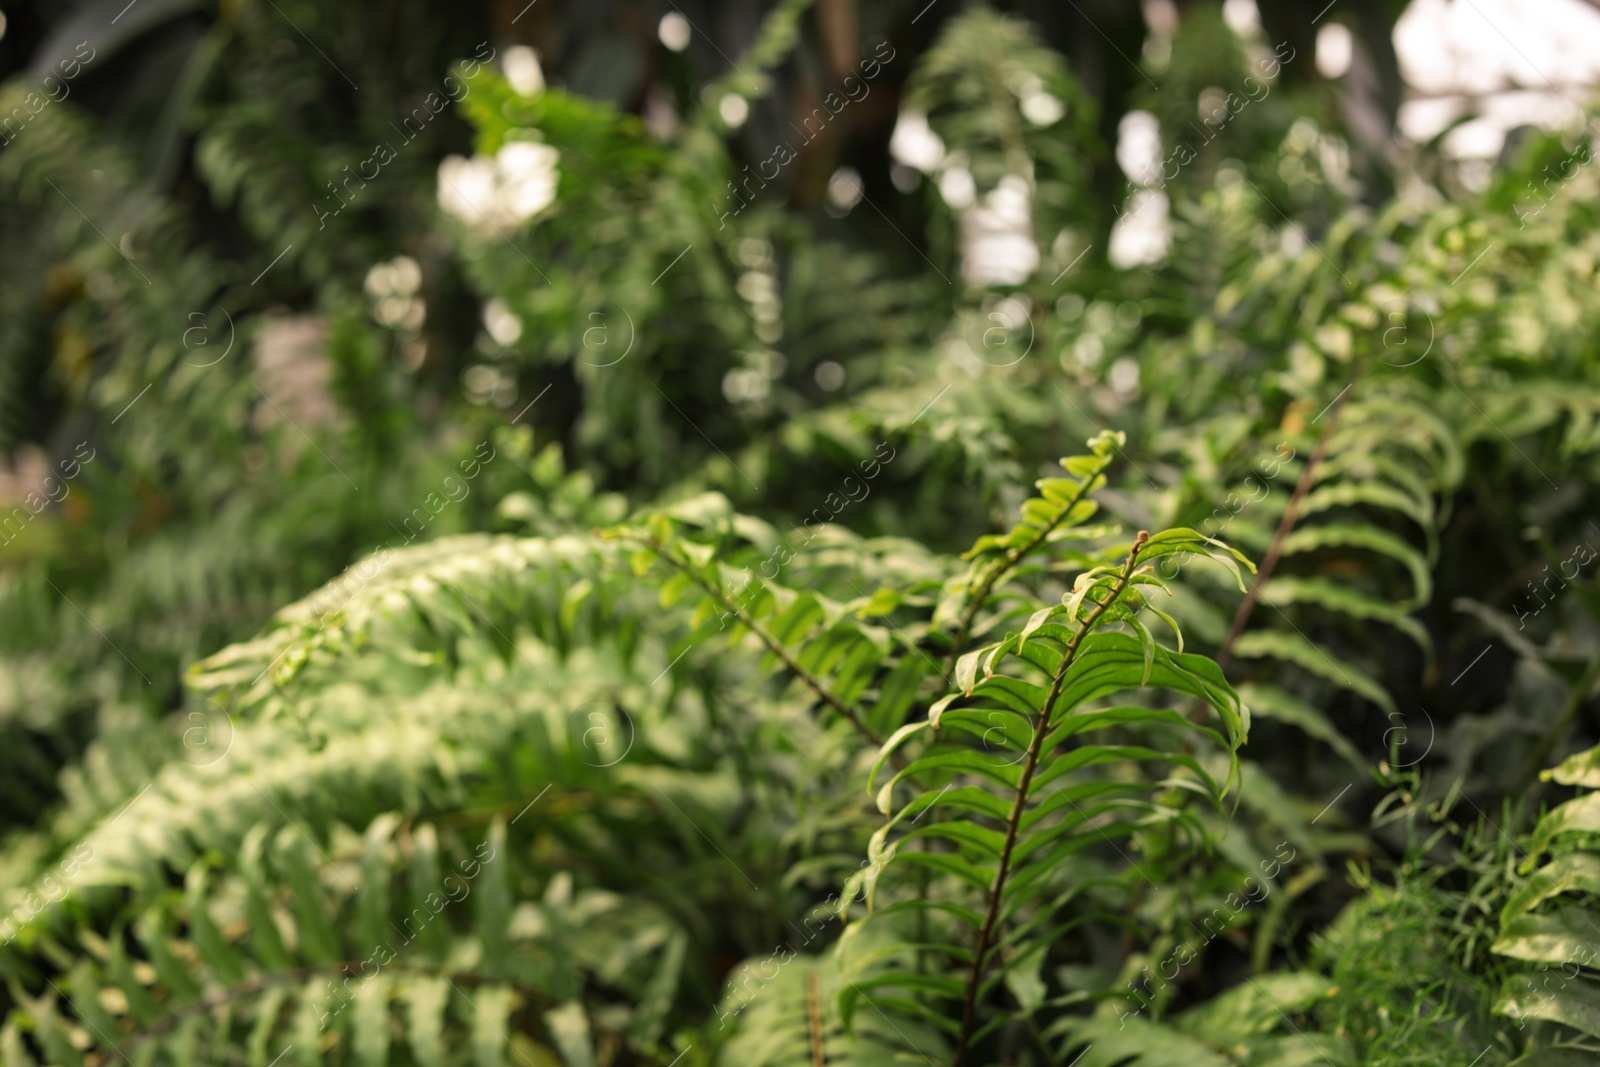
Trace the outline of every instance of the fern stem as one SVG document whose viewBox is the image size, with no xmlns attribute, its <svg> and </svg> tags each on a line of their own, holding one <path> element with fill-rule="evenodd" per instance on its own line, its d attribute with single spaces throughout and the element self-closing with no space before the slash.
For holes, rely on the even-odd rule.
<svg viewBox="0 0 1600 1067">
<path fill-rule="evenodd" d="M 956 663 L 961 655 L 975 619 L 993 588 L 1004 575 L 1013 569 L 1028 555 L 1038 548 L 1055 529 L 1065 522 L 1093 486 L 1094 481 L 1110 466 L 1111 460 L 1107 457 L 1101 465 L 1082 480 L 1077 492 L 1061 511 L 1056 521 L 1043 528 L 1028 543 L 1010 549 L 1003 558 L 989 568 L 970 595 L 941 676 L 942 683 L 947 686 Z"/>
<path fill-rule="evenodd" d="M 822 1013 L 817 974 L 813 971 L 808 973 L 806 990 L 808 1031 L 813 1067 L 826 1067 L 826 1057 Z"/>
<path fill-rule="evenodd" d="M 1054 707 L 1082 642 L 1109 608 L 1118 601 L 1131 579 L 1139 552 L 1149 537 L 1148 531 L 1141 530 L 1134 542 L 1124 566 L 1109 594 L 1083 622 L 1066 646 L 1062 661 L 1053 678 L 1031 740 L 1008 821 L 998 867 L 991 887 L 984 921 L 980 928 L 966 987 L 961 1028 L 950 1067 L 959 1067 L 970 1041 L 986 956 L 993 946 L 1003 894 L 1021 821 L 1028 799 L 1030 785 L 1041 755 L 1043 742 L 1049 731 Z"/>
<path fill-rule="evenodd" d="M 744 625 L 792 672 L 828 706 L 853 725 L 860 734 L 874 745 L 881 746 L 884 740 L 860 719 L 854 710 L 827 689 L 818 678 L 804 668 L 773 638 L 767 633 L 737 604 L 707 578 L 670 554 L 662 543 L 651 537 L 642 541 L 669 563 L 685 575 Z"/>
<path fill-rule="evenodd" d="M 1232 648 L 1243 632 L 1259 600 L 1261 591 L 1271 576 L 1281 555 L 1284 543 L 1295 523 L 1299 508 L 1312 483 L 1316 471 L 1325 456 L 1342 411 L 1349 389 L 1333 402 L 1330 417 L 1304 470 L 1296 485 L 1251 588 L 1236 613 L 1227 635 L 1215 660 L 1218 667 L 1225 669 L 1231 657 Z"/>
</svg>

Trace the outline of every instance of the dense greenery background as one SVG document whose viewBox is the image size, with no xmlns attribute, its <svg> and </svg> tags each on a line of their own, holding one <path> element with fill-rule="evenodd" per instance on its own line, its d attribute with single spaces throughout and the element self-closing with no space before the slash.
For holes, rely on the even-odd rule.
<svg viewBox="0 0 1600 1067">
<path fill-rule="evenodd" d="M 1593 698 L 1600 683 L 1600 367 L 1600 191 L 1586 141 L 1518 130 L 1483 188 L 1438 151 L 1391 134 L 1402 90 L 1389 34 L 1402 3 L 1263 4 L 1256 31 L 1236 33 L 1215 3 L 1181 3 L 1169 34 L 1130 4 L 740 3 L 461 4 L 147 1 L 7 8 L 0 48 L 0 448 L 11 458 L 0 525 L 0 1063 L 831 1064 L 1580 1064 L 1600 1052 L 1600 760 Z M 1169 162 L 1170 247 L 1142 267 L 1111 264 L 1112 226 L 1140 202 L 1112 152 L 1131 108 L 1156 116 Z M 1037 265 L 1005 283 L 972 271 L 985 218 L 1020 200 Z M 500 159 L 554 182 L 528 211 L 473 217 L 457 189 Z M 1323 15 L 1353 29 L 1359 63 L 1344 83 L 1321 79 L 1310 57 Z M 905 116 L 926 116 L 944 151 L 921 172 L 890 157 Z M 1251 98 L 1208 139 L 1195 103 L 1218 90 Z M 657 39 L 668 13 L 693 26 L 682 51 Z"/>
</svg>

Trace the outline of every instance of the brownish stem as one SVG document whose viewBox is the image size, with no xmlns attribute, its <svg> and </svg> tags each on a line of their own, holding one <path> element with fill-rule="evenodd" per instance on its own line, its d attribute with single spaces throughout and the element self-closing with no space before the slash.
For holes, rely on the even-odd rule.
<svg viewBox="0 0 1600 1067">
<path fill-rule="evenodd" d="M 1148 538 L 1148 531 L 1140 531 L 1129 554 L 1126 564 L 1109 594 L 1084 621 L 1070 640 L 1039 715 L 1010 812 L 996 875 L 990 890 L 987 910 L 979 932 L 966 987 L 962 1023 L 951 1067 L 959 1067 L 966 1052 L 972 1031 L 985 960 L 993 945 L 1004 889 L 1009 872 L 1011 859 L 1029 794 L 1029 788 L 1040 758 L 1043 742 L 1049 731 L 1053 709 L 1082 641 L 1125 590 L 1134 570 L 1138 553 Z"/>
<path fill-rule="evenodd" d="M 881 747 L 883 740 L 861 720 L 854 710 L 829 691 L 817 678 L 803 668 L 785 649 L 750 618 L 741 607 L 703 576 L 671 555 L 661 543 L 652 539 L 642 541 L 670 564 L 679 570 L 741 622 L 792 672 L 826 704 L 854 726 L 860 734 L 873 744 Z"/>
<path fill-rule="evenodd" d="M 826 1067 L 826 1057 L 822 1011 L 817 975 L 814 971 L 807 975 L 807 1009 L 808 1029 L 813 1067 Z"/>
<path fill-rule="evenodd" d="M 1225 668 L 1230 659 L 1233 646 L 1244 630 L 1259 600 L 1261 590 L 1271 576 L 1281 555 L 1284 542 L 1294 525 L 1301 502 L 1311 486 L 1316 470 L 1324 458 L 1332 436 L 1337 426 L 1345 399 L 1349 391 L 1345 391 L 1333 402 L 1331 415 L 1285 509 L 1273 539 L 1258 571 L 1256 579 L 1236 614 L 1215 661 L 1219 668 Z"/>
</svg>

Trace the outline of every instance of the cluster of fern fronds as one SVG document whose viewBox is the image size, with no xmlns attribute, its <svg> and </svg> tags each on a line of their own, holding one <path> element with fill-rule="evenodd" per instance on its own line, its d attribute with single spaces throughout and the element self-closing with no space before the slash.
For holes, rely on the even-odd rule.
<svg viewBox="0 0 1600 1067">
<path fill-rule="evenodd" d="M 38 113 L 1 153 L 0 434 L 19 484 L 38 465 L 67 476 L 51 505 L 0 516 L 0 1060 L 6 1064 L 835 1065 L 1578 1064 L 1599 1049 L 1599 789 L 1591 699 L 1600 681 L 1600 587 L 1590 566 L 1600 407 L 1597 178 L 1580 170 L 1536 217 L 1506 210 L 1571 145 L 1534 136 L 1482 194 L 1386 197 L 1336 165 L 1350 149 L 1324 96 L 1283 92 L 1241 116 L 1167 185 L 1171 244 L 1160 262 L 1119 270 L 1103 252 L 1116 221 L 1095 100 L 1028 21 L 978 5 L 943 14 L 936 34 L 864 8 L 860 36 L 895 45 L 873 90 L 922 141 L 922 166 L 843 164 L 832 132 L 734 214 L 725 190 L 770 157 L 769 121 L 831 63 L 840 6 L 776 3 L 730 69 L 703 78 L 663 43 L 660 80 L 621 107 L 573 86 L 634 76 L 602 48 L 546 86 L 529 51 L 495 60 L 322 230 L 312 207 L 387 125 L 490 37 L 509 50 L 505 18 L 288 0 L 221 7 L 172 38 L 183 73 L 145 87 L 163 106 L 98 117 L 68 100 Z M 554 200 L 530 220 L 482 227 L 439 208 L 444 157 L 491 169 L 508 144 L 550 148 Z M 1168 61 L 1174 85 L 1224 85 L 1261 68 L 1212 5 L 1191 5 Z M 983 227 L 1005 215 L 1033 255 L 1021 280 L 985 274 Z M 803 207 L 806 183 L 833 190 L 826 212 Z M 0 114 L 30 90 L 0 86 Z M 873 122 L 864 99 L 837 122 Z"/>
</svg>

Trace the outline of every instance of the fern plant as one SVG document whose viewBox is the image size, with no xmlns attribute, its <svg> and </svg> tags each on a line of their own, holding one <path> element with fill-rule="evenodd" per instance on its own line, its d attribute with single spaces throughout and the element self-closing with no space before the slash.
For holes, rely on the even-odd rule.
<svg viewBox="0 0 1600 1067">
<path fill-rule="evenodd" d="M 722 587 L 716 554 L 774 550 L 771 530 L 704 497 L 593 539 L 450 540 L 383 553 L 282 615 L 273 631 L 211 658 L 192 680 L 233 723 L 232 752 L 217 764 L 164 769 L 158 789 L 84 839 L 88 854 L 71 875 L 86 914 L 53 902 L 12 929 L 17 1011 L 5 1035 L 21 1064 L 36 1054 L 75 1063 L 75 1047 L 160 1049 L 183 1061 L 210 1047 L 378 1062 L 396 1041 L 420 1062 L 451 1062 L 448 1034 L 459 1024 L 483 1057 L 498 1056 L 514 1016 L 522 1050 L 557 1049 L 567 1063 L 585 1063 L 594 1046 L 660 1042 L 677 983 L 704 970 L 683 958 L 689 939 L 659 911 L 650 935 L 628 925 L 638 960 L 605 946 L 616 925 L 593 931 L 548 909 L 628 880 L 603 842 L 557 845 L 586 875 L 529 864 L 529 841 L 565 839 L 562 792 L 596 790 L 610 834 L 630 835 L 641 799 L 661 795 L 677 810 L 704 805 L 660 774 L 699 730 L 668 727 L 648 692 L 699 641 L 723 632 L 778 670 L 853 739 L 828 773 L 868 781 L 892 759 L 900 769 L 876 794 L 891 822 L 871 835 L 868 866 L 843 889 L 844 907 L 862 889 L 875 910 L 845 936 L 838 956 L 815 957 L 770 991 L 772 1012 L 804 990 L 808 1046 L 867 1056 L 862 1040 L 900 1046 L 913 1032 L 960 1060 L 1009 1016 L 992 1010 L 996 983 L 1029 989 L 1022 977 L 1056 936 L 1089 920 L 1073 905 L 1084 884 L 1062 871 L 1100 843 L 1131 834 L 1158 852 L 1198 834 L 1183 797 L 1195 793 L 1218 804 L 1229 786 L 1248 716 L 1213 664 L 1159 644 L 1140 617 L 1162 618 L 1145 594 L 1162 586 L 1151 565 L 1179 550 L 1207 551 L 1236 568 L 1235 555 L 1184 530 L 1078 553 L 1086 569 L 1058 606 L 1040 608 L 1020 631 L 957 660 L 958 691 L 930 702 L 938 671 L 921 644 L 940 639 L 925 614 L 949 578 L 905 559 L 875 573 L 892 584 L 844 604 L 766 583 L 735 597 Z M 616 781 L 563 707 L 503 714 L 498 701 L 536 679 L 572 686 L 605 662 L 615 681 L 596 688 L 638 734 L 632 775 Z M 1077 532 L 1116 442 L 1105 435 L 1025 512 L 1034 523 Z M 1220 729 L 1193 723 L 1180 712 L 1110 698 L 1150 686 L 1192 696 L 1218 710 Z M 676 653 L 627 620 L 664 607 L 684 620 L 685 650 Z M 88 956 L 52 989 L 24 959 L 69 943 Z M 859 803 L 835 805 L 820 841 L 869 836 Z M 574 943 L 548 952 L 595 960 L 593 971 L 549 969 L 539 939 L 570 928 Z M 916 997 L 955 997 L 969 1020 L 959 1031 L 920 1008 Z M 885 873 L 899 856 L 928 872 L 910 897 Z M 921 1018 L 857 1030 L 859 1002 Z M 793 562 L 798 574 L 828 580 L 832 547 Z M 964 975 L 904 969 L 906 955 L 964 963 Z M 931 807 L 1000 823 L 940 819 L 889 841 Z M 1225 757 L 1217 766 L 1180 746 L 1179 738 L 1211 742 Z M 622 1017 L 593 998 L 604 990 L 647 1014 Z M 1115 769 L 1165 763 L 1172 773 L 1144 782 Z M 475 899 L 447 914 L 433 881 Z M 965 919 L 976 940 L 933 948 Z M 795 877 L 838 868 L 800 853 Z M 740 1047 L 765 1009 L 750 1011 L 725 1055 Z M 375 715 L 392 723 L 390 740 L 374 748 Z M 180 901 L 164 888 L 177 873 L 187 887 Z M 643 541 L 630 555 L 616 551 L 621 537 Z M 947 726 L 979 744 L 947 743 Z M 655 559 L 672 565 L 660 579 L 649 578 Z M 559 792 L 533 791 L 529 771 Z M 917 795 L 895 812 L 897 788 Z"/>
<path fill-rule="evenodd" d="M 223 4 L 172 90 L 146 153 L 119 143 L 141 106 L 104 119 L 54 103 L 0 158 L 4 247 L 20 256 L 0 324 L 0 439 L 41 440 L 57 400 L 104 458 L 0 556 L 0 1060 L 17 1063 L 1315 1064 L 1422 1049 L 1441 1062 L 1476 1063 L 1434 978 L 1453 975 L 1459 941 L 1441 937 L 1444 893 L 1413 914 L 1365 878 L 1393 828 L 1351 831 L 1368 759 L 1354 734 L 1367 705 L 1387 716 L 1436 686 L 1444 640 L 1435 587 L 1500 603 L 1476 579 L 1586 506 L 1595 443 L 1593 173 L 1526 230 L 1488 201 L 1367 211 L 1338 170 L 1346 144 L 1276 88 L 1221 144 L 1167 186 L 1174 226 L 1166 263 L 1123 272 L 1104 247 L 1095 105 L 1028 21 L 985 8 L 932 9 L 867 107 L 852 108 L 862 145 L 887 134 L 901 79 L 944 145 L 934 184 L 904 171 L 865 177 L 845 218 L 787 205 L 776 180 L 748 210 L 719 217 L 778 103 L 818 67 L 815 39 L 834 42 L 839 6 L 784 0 L 734 65 L 705 84 L 684 77 L 691 54 L 656 52 L 646 116 L 588 97 L 555 59 L 549 88 L 527 93 L 485 64 L 457 115 L 443 114 L 334 224 L 328 241 L 307 207 L 393 103 L 434 84 L 454 56 L 481 56 L 489 19 L 383 18 L 427 39 L 427 51 L 388 49 L 364 7 L 281 0 L 283 11 Z M 1506 987 L 1518 1024 L 1541 1013 L 1533 1061 L 1591 1055 L 1581 915 L 1556 897 L 1590 893 L 1586 801 L 1557 810 L 1530 849 L 1558 854 L 1505 911 L 1508 959 L 1556 962 Z M 1505 708 L 1440 735 L 1469 793 L 1517 786 L 1579 730 L 1596 679 L 1583 624 L 1564 619 L 1536 676 L 1519 667 Z M 440 154 L 539 139 L 561 155 L 555 202 L 503 235 L 431 213 Z M 266 425 L 246 357 L 276 304 L 324 324 L 334 419 L 304 435 Z M 1234 81 L 1247 52 L 1213 9 L 1183 10 L 1165 134 L 1196 92 Z M 472 441 L 491 440 L 507 457 L 419 545 L 371 554 Z M 1011 236 L 1039 255 L 1017 283 L 952 285 L 957 249 L 979 210 L 1027 207 Z M 426 327 L 375 324 L 360 281 L 373 264 L 408 250 L 419 262 Z M 1231 896 L 1274 840 L 1299 851 L 1272 897 L 1215 938 L 1184 927 Z M 241 358 L 203 369 L 183 350 L 194 302 L 230 308 Z M 1004 367 L 974 362 L 972 327 L 1001 306 L 1031 355 Z M 793 168 L 794 205 L 821 189 L 839 162 L 867 158 L 829 136 Z M 1386 922 L 1442 955 L 1411 999 Z M 1387 349 L 1396 305 L 1413 329 L 1433 315 L 1433 359 Z M 1034 463 L 1104 433 L 1028 499 Z M 1238 507 L 1241 466 L 1276 470 L 1263 498 Z M 1465 606 L 1518 649 L 1519 625 L 1482 604 Z M 598 313 L 618 364 L 583 346 Z M 895 29 L 893 11 L 862 7 L 862 30 Z M 1252 581 L 1218 536 L 1263 560 Z"/>
<path fill-rule="evenodd" d="M 1544 814 L 1526 840 L 1517 869 L 1524 879 L 1514 887 L 1501 910 L 1499 936 L 1492 946 L 1495 952 L 1515 960 L 1543 966 L 1508 977 L 1495 1010 L 1512 1017 L 1523 1032 L 1532 1020 L 1536 1028 L 1527 1062 L 1560 1064 L 1584 1062 L 1600 1050 L 1600 1000 L 1593 991 L 1593 973 L 1600 968 L 1600 913 L 1592 905 L 1600 890 L 1600 860 L 1592 847 L 1600 825 L 1600 748 L 1575 754 L 1541 776 L 1546 780 L 1586 790 Z"/>
<path fill-rule="evenodd" d="M 1057 604 L 1038 607 L 1019 631 L 960 656 L 953 671 L 957 689 L 932 702 L 926 717 L 903 725 L 882 745 L 868 785 L 889 821 L 872 835 L 866 868 L 845 884 L 843 909 L 864 896 L 870 915 L 846 931 L 846 942 L 867 924 L 915 914 L 921 938 L 885 949 L 898 966 L 851 983 L 840 998 L 847 1019 L 870 989 L 884 993 L 878 1000 L 948 1032 L 956 1065 L 999 1028 L 1033 1014 L 1043 995 L 1038 971 L 1049 946 L 1087 920 L 1079 908 L 1068 909 L 1090 881 L 1067 872 L 1081 852 L 1129 836 L 1178 842 L 1186 833 L 1202 838 L 1181 797 L 1192 792 L 1217 804 L 1233 784 L 1237 750 L 1248 730 L 1248 714 L 1213 662 L 1159 644 L 1140 615 L 1171 620 L 1147 599 L 1147 590 L 1164 588 L 1152 564 L 1179 551 L 1200 551 L 1236 570 L 1243 557 L 1188 530 L 1139 535 L 1133 543 L 1077 554 L 1084 568 Z M 1099 486 L 1117 438 L 1106 433 L 1092 442 L 1093 454 L 1062 461 L 1071 477 L 1040 482 L 1041 496 L 1024 505 L 1025 524 L 1005 537 L 981 540 L 972 555 L 1003 549 L 998 562 L 980 567 L 975 598 L 980 604 L 999 576 L 1049 537 L 1071 535 L 1094 510 L 1084 498 Z M 1151 687 L 1189 696 L 1217 712 L 1221 730 L 1193 722 L 1180 711 L 1112 700 Z M 1218 777 L 1178 741 L 1208 740 L 1224 753 L 1226 772 Z M 921 749 L 879 787 L 877 773 L 908 744 Z M 1109 768 L 1167 764 L 1168 776 L 1147 781 Z M 993 994 L 1002 981 L 1018 992 L 1022 1008 L 995 1010 Z M 909 867 L 926 872 L 921 880 L 883 877 Z M 897 808 L 896 791 L 905 788 L 912 796 Z"/>
</svg>

